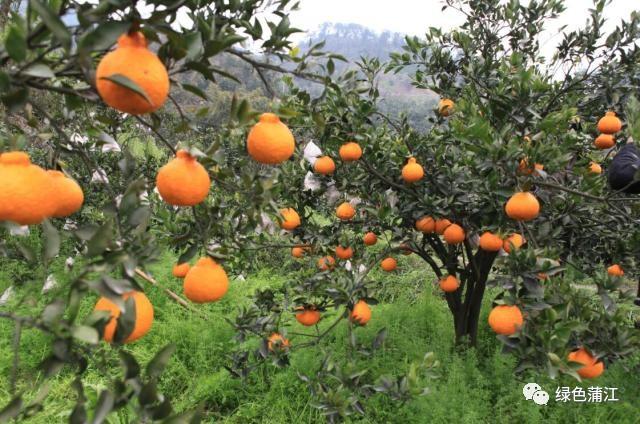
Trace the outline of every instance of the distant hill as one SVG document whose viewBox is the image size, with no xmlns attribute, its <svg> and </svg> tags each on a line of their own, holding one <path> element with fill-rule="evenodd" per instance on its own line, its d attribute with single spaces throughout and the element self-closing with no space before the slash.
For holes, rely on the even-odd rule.
<svg viewBox="0 0 640 424">
<path fill-rule="evenodd" d="M 358 24 L 324 23 L 315 31 L 310 32 L 304 43 L 300 46 L 303 50 L 311 45 L 320 41 L 325 41 L 324 50 L 340 54 L 352 62 L 357 61 L 363 56 L 376 57 L 383 61 L 388 60 L 391 52 L 400 51 L 404 43 L 404 34 L 387 31 L 379 33 Z M 382 99 L 381 106 L 384 111 L 393 116 L 403 112 L 408 115 L 414 126 L 424 130 L 429 126 L 426 119 L 436 105 L 438 98 L 436 94 L 428 90 L 414 88 L 412 84 L 408 72 L 398 74 L 383 74 L 380 79 L 379 86 Z M 338 65 L 337 70 L 343 70 L 343 66 Z"/>
<path fill-rule="evenodd" d="M 327 23 L 323 23 L 318 30 L 308 33 L 308 42 L 316 42 L 322 40 L 326 41 L 325 50 L 340 54 L 351 60 L 356 60 L 362 56 L 376 57 L 382 60 L 386 60 L 391 52 L 400 50 L 404 42 L 404 36 L 403 34 L 386 31 L 378 33 L 366 27 L 357 24 Z"/>
</svg>

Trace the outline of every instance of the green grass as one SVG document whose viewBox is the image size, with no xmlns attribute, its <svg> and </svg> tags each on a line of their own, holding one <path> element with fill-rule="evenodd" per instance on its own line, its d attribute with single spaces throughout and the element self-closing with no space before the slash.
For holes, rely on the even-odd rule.
<svg viewBox="0 0 640 424">
<path fill-rule="evenodd" d="M 350 421 L 368 423 L 511 423 L 515 422 L 602 423 L 634 423 L 640 416 L 640 356 L 616 363 L 599 380 L 580 384 L 567 376 L 554 381 L 538 373 L 516 376 L 514 358 L 501 353 L 500 344 L 485 324 L 492 292 L 488 294 L 482 317 L 478 349 L 462 352 L 454 350 L 452 326 L 446 305 L 437 291 L 430 288 L 433 276 L 425 272 L 416 270 L 392 275 L 374 272 L 373 278 L 381 282 L 380 304 L 374 307 L 374 317 L 367 327 L 356 329 L 358 337 L 365 341 L 372 340 L 381 328 L 386 327 L 390 332 L 384 346 L 369 362 L 372 375 L 404 373 L 410 362 L 421 359 L 426 352 L 433 351 L 441 363 L 439 379 L 429 382 L 430 393 L 402 405 L 379 394 L 365 402 L 367 417 L 353 416 Z M 165 343 L 172 342 L 178 347 L 162 379 L 160 389 L 171 398 L 176 410 L 183 411 L 204 404 L 207 422 L 238 423 L 305 423 L 324 422 L 323 416 L 315 409 L 307 387 L 298 377 L 298 373 L 309 374 L 314 372 L 322 355 L 315 349 L 296 350 L 292 355 L 290 368 L 280 370 L 268 364 L 266 373 L 254 372 L 246 382 L 233 378 L 223 367 L 230 352 L 237 347 L 233 329 L 223 318 L 234 318 L 237 306 L 247 304 L 249 295 L 259 288 L 276 287 L 286 284 L 286 277 L 271 269 L 265 269 L 241 281 L 234 281 L 228 294 L 221 302 L 200 307 L 211 317 L 206 320 L 174 303 L 157 287 L 149 286 L 147 292 L 155 307 L 155 321 L 151 332 L 143 339 L 126 347 L 142 363 L 146 363 Z M 31 390 L 43 381 L 36 365 L 49 353 L 48 338 L 33 330 L 24 330 L 21 347 L 20 388 Z M 64 371 L 52 383 L 52 390 L 41 413 L 27 422 L 33 423 L 65 422 L 75 402 L 75 393 L 70 385 L 74 375 Z M 558 403 L 554 401 L 555 388 L 559 386 L 587 386 L 618 387 L 619 402 L 598 404 Z M 8 383 L 11 367 L 11 325 L 6 320 L 0 323 L 0 404 L 9 401 Z M 339 326 L 326 340 L 324 347 L 339 362 L 348 354 L 346 326 Z M 522 384 L 532 381 L 537 382 L 551 394 L 549 406 L 540 407 L 523 399 Z M 167 255 L 151 271 L 160 284 L 180 293 L 181 283 L 170 275 L 171 256 Z M 109 381 L 94 368 L 90 368 L 84 380 L 90 403 Z M 133 417 L 124 411 L 109 417 L 112 423 L 133 422 Z M 409 269 L 410 258 L 402 258 L 399 269 Z M 90 312 L 94 299 L 87 299 L 82 313 Z M 0 272 L 0 289 L 7 283 L 8 274 Z M 64 283 L 64 272 L 58 268 L 55 272 Z M 301 337 L 291 336 L 292 344 Z"/>
</svg>

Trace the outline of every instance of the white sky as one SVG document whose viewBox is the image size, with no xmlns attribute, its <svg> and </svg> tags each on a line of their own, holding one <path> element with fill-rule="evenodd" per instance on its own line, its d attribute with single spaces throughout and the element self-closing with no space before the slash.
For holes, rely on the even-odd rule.
<svg viewBox="0 0 640 424">
<path fill-rule="evenodd" d="M 389 30 L 412 35 L 423 35 L 430 26 L 439 27 L 445 30 L 450 29 L 461 24 L 463 20 L 456 11 L 449 9 L 441 11 L 443 4 L 440 0 L 301 0 L 301 8 L 291 16 L 292 25 L 303 30 L 313 30 L 320 24 L 324 22 L 357 23 L 377 31 Z M 549 38 L 558 33 L 558 29 L 563 25 L 567 24 L 569 30 L 583 25 L 588 16 L 588 10 L 593 4 L 591 0 L 565 0 L 566 11 L 549 30 L 549 35 L 544 38 Z M 636 0 L 614 0 L 605 8 L 605 16 L 608 21 L 605 27 L 605 31 L 609 31 L 618 24 L 622 18 L 628 18 L 632 10 L 640 10 L 640 2 Z M 560 39 L 557 35 L 554 39 Z M 526 4 L 526 0 L 521 1 Z"/>
</svg>

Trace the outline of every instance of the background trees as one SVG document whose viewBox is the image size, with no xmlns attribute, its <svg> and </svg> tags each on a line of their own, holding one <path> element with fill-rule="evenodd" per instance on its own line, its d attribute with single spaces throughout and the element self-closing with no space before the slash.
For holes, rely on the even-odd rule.
<svg viewBox="0 0 640 424">
<path fill-rule="evenodd" d="M 235 376 L 245 378 L 253 371 L 265 371 L 267 361 L 284 367 L 297 349 L 319 349 L 339 328 L 346 333 L 350 353 L 338 363 L 327 351 L 314 374 L 304 375 L 320 409 L 331 420 L 363 412 L 365 400 L 380 391 L 396 402 L 421 394 L 437 363 L 431 354 L 380 377 L 370 372 L 369 364 L 376 351 L 383 350 L 388 331 L 383 328 L 370 341 L 351 317 L 355 303 L 373 305 L 385 288 L 371 275 L 382 259 L 410 251 L 420 257 L 438 278 L 455 274 L 461 287 L 445 295 L 458 343 L 475 345 L 482 301 L 488 283 L 501 289 L 495 304 L 516 304 L 525 314 L 525 326 L 512 337 L 499 337 L 519 357 L 521 368 L 534 367 L 578 376 L 566 358 L 570 350 L 584 345 L 607 364 L 630 354 L 638 344 L 629 302 L 633 297 L 627 282 L 605 275 L 606 266 L 619 262 L 632 277 L 638 253 L 637 198 L 608 191 L 603 177 L 587 172 L 591 160 L 607 165 L 611 154 L 594 151 L 595 122 L 607 110 L 614 109 L 627 125 L 621 134 L 638 138 L 640 112 L 629 94 L 637 85 L 639 15 L 635 14 L 610 35 L 600 34 L 601 13 L 607 2 L 598 0 L 586 28 L 566 35 L 551 63 L 542 59 L 538 39 L 545 22 L 562 12 L 562 1 L 546 0 L 525 7 L 515 2 L 449 1 L 467 16 L 466 24 L 449 34 L 431 28 L 424 39 L 408 38 L 403 52 L 394 54 L 388 64 L 377 57 L 338 67 L 342 56 L 324 52 L 322 43 L 297 49 L 288 39 L 295 31 L 287 17 L 293 1 L 148 2 L 144 10 L 116 1 L 85 4 L 31 0 L 25 14 L 14 13 L 5 27 L 4 49 L 0 54 L 0 90 L 4 107 L 2 151 L 25 149 L 39 165 L 65 170 L 86 188 L 83 212 L 66 222 L 53 220 L 31 230 L 30 239 L 15 237 L 16 227 L 6 222 L 1 246 L 8 265 L 27 261 L 33 268 L 13 276 L 12 297 L 0 314 L 13 323 L 12 400 L 1 414 L 4 419 L 34 415 L 47 395 L 46 385 L 34 399 L 23 399 L 21 390 L 30 391 L 29 382 L 17 382 L 23 329 L 35 328 L 49 335 L 52 347 L 41 365 L 47 378 L 73 372 L 78 401 L 70 416 L 73 422 L 100 421 L 113 410 L 133 410 L 141 420 L 191 420 L 191 413 L 175 417 L 169 400 L 157 391 L 161 374 L 175 348 L 171 343 L 148 358 L 145 371 L 123 344 L 105 350 L 99 341 L 106 319 L 90 312 L 94 293 L 117 300 L 122 292 L 158 284 L 145 270 L 168 246 L 183 263 L 205 254 L 219 261 L 235 277 L 275 254 L 286 255 L 293 246 L 309 247 L 287 286 L 260 288 L 232 323 L 240 343 L 225 366 Z M 139 27 L 168 69 L 173 83 L 168 103 L 150 116 L 126 116 L 104 106 L 95 91 L 95 64 L 123 33 Z M 214 186 L 206 202 L 192 208 L 170 208 L 154 192 L 155 174 L 179 147 L 188 149 L 208 171 Z M 411 72 L 415 85 L 456 101 L 451 116 L 432 116 L 428 125 L 404 114 L 392 117 L 380 102 L 380 81 L 394 81 L 393 72 Z M 276 168 L 257 164 L 246 153 L 245 138 L 260 112 L 275 111 L 295 133 L 298 143 L 294 157 Z M 531 223 L 516 223 L 503 213 L 503 204 L 515 191 L 533 191 L 542 203 L 542 215 Z M 448 246 L 437 234 L 416 232 L 415 222 L 426 215 L 448 219 L 464 228 L 465 242 Z M 477 248 L 477 236 L 486 230 L 505 236 L 516 231 L 528 240 L 527 246 L 507 256 Z M 39 295 L 51 267 L 69 257 L 71 280 L 50 295 Z M 86 400 L 83 377 L 94 366 L 112 380 L 96 399 Z M 310 174 L 315 155 L 310 140 L 335 159 L 337 170 L 327 177 Z M 353 247 L 355 257 L 332 270 L 316 271 L 317 258 L 335 254 L 336 247 Z M 293 327 L 299 309 L 312 307 L 324 317 L 315 331 Z M 281 208 L 294 207 L 303 223 L 291 233 L 276 233 Z M 408 157 L 414 157 L 425 169 L 424 179 L 408 185 L 399 176 Z M 340 145 L 353 140 L 363 148 L 363 158 L 349 164 L 337 158 Z M 126 302 L 117 334 L 130 333 L 136 310 Z M 353 220 L 337 220 L 334 208 L 349 200 L 358 212 Z M 208 315 L 165 287 L 165 292 L 194 314 Z M 220 90 L 247 79 L 253 82 L 236 96 Z M 368 230 L 378 234 L 379 245 L 367 249 L 360 240 Z M 544 164 L 544 171 L 533 171 L 536 163 Z M 597 297 L 582 286 L 596 287 Z"/>
</svg>

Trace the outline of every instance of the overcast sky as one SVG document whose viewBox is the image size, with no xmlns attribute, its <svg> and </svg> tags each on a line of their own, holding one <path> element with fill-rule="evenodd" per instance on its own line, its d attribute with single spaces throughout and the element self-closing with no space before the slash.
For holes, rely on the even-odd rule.
<svg viewBox="0 0 640 424">
<path fill-rule="evenodd" d="M 443 3 L 439 0 L 301 0 L 301 10 L 297 12 L 291 17 L 293 25 L 303 30 L 312 30 L 324 22 L 357 23 L 378 31 L 388 30 L 415 35 L 422 35 L 428 27 L 433 26 L 448 29 L 460 25 L 462 18 L 458 13 L 452 10 L 441 11 Z M 582 25 L 588 17 L 588 10 L 593 4 L 591 0 L 565 0 L 566 11 L 549 32 L 548 39 L 558 32 L 558 28 L 566 24 L 571 29 Z M 609 21 L 605 29 L 609 30 L 620 22 L 621 17 L 628 18 L 632 10 L 640 10 L 640 0 L 613 0 L 612 4 L 606 7 L 605 16 Z"/>
</svg>

